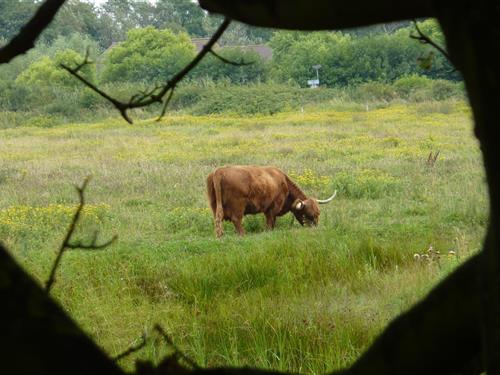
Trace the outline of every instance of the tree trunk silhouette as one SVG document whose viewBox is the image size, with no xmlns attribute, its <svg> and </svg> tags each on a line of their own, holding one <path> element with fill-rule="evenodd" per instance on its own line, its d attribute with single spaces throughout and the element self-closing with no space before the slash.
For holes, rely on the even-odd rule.
<svg viewBox="0 0 500 375">
<path fill-rule="evenodd" d="M 123 373 L 66 314 L 29 275 L 25 273 L 0 244 L 0 372 L 6 374 L 93 374 L 104 373 L 109 375 Z"/>
<path fill-rule="evenodd" d="M 463 75 L 473 112 L 475 125 L 475 134 L 480 143 L 489 190 L 490 206 L 490 222 L 485 242 L 481 274 L 481 291 L 482 333 L 484 346 L 483 357 L 489 374 L 500 374 L 500 248 L 498 238 L 500 231 L 500 209 L 499 205 L 500 181 L 500 156 L 498 151 L 500 138 L 498 124 L 500 117 L 500 67 L 496 58 L 500 53 L 500 27 L 498 22 L 500 15 L 500 2 L 480 0 L 479 1 L 464 1 L 446 4 L 438 7 L 438 17 L 444 32 L 451 57 Z"/>
</svg>

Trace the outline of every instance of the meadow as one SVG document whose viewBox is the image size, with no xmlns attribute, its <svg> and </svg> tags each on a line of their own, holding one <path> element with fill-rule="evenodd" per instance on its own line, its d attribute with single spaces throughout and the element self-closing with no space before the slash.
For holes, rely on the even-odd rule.
<svg viewBox="0 0 500 375">
<path fill-rule="evenodd" d="M 149 339 L 145 348 L 119 362 L 129 370 L 137 359 L 157 362 L 171 350 L 152 329 L 158 322 L 179 348 L 201 366 L 253 366 L 308 373 L 321 373 L 351 364 L 390 320 L 411 306 L 460 263 L 480 248 L 487 221 L 487 195 L 479 149 L 473 136 L 470 109 L 461 99 L 412 103 L 399 102 L 372 104 L 329 102 L 319 105 L 309 104 L 296 111 L 266 115 L 212 115 L 170 114 L 159 122 L 144 119 L 131 126 L 116 118 L 96 123 L 0 129 L 0 237 L 18 261 L 41 283 L 45 281 L 78 199 L 73 185 L 92 175 L 78 238 L 89 239 L 97 228 L 103 240 L 118 234 L 118 241 L 104 251 L 70 251 L 64 256 L 52 293 L 68 313 L 111 355 L 119 354 L 146 333 Z M 337 189 L 337 199 L 323 208 L 318 228 L 303 228 L 288 215 L 279 219 L 276 231 L 266 231 L 262 215 L 245 217 L 246 237 L 237 237 L 231 224 L 226 225 L 223 239 L 215 239 L 212 219 L 205 195 L 205 176 L 217 166 L 229 164 L 276 165 L 289 174 L 308 195 L 324 199 Z M 426 162 L 430 152 L 440 151 L 435 164 Z"/>
</svg>

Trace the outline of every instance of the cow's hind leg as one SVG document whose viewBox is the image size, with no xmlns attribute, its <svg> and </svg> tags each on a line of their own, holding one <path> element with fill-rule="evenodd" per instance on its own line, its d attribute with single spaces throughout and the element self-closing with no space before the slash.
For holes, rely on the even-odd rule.
<svg viewBox="0 0 500 375">
<path fill-rule="evenodd" d="M 215 218 L 215 229 L 216 235 L 218 238 L 222 237 L 223 233 L 223 226 L 222 219 L 216 215 Z"/>
</svg>

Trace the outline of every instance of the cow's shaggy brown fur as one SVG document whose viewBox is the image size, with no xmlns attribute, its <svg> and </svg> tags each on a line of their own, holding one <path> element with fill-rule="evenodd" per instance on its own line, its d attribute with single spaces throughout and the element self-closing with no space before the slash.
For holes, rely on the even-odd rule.
<svg viewBox="0 0 500 375">
<path fill-rule="evenodd" d="M 243 215 L 249 214 L 264 213 L 268 229 L 274 229 L 276 217 L 281 216 L 291 211 L 300 224 L 318 224 L 320 212 L 318 203 L 315 199 L 307 197 L 301 190 L 286 174 L 276 167 L 238 166 L 229 166 L 219 168 L 209 174 L 206 181 L 208 197 L 215 221 L 215 230 L 217 237 L 223 236 L 222 220 L 231 220 L 240 236 L 245 234 L 242 225 Z"/>
</svg>

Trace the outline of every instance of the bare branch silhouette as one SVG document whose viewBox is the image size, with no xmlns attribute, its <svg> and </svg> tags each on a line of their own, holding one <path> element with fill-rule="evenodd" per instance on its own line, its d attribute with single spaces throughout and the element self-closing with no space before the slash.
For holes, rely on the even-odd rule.
<svg viewBox="0 0 500 375">
<path fill-rule="evenodd" d="M 162 337 L 164 339 L 166 343 L 172 347 L 174 351 L 174 356 L 184 360 L 188 365 L 197 370 L 201 369 L 199 365 L 192 359 L 185 354 L 176 346 L 171 338 L 159 324 L 156 324 L 154 328 Z"/>
<path fill-rule="evenodd" d="M 435 167 L 434 166 L 440 153 L 440 151 L 437 151 L 434 155 L 432 151 L 429 154 L 426 162 L 427 166 L 431 167 Z"/>
<path fill-rule="evenodd" d="M 61 63 L 61 67 L 77 78 L 88 87 L 113 104 L 127 122 L 132 123 L 132 119 L 128 116 L 128 110 L 136 108 L 146 107 L 154 103 L 163 103 L 163 108 L 158 119 L 162 118 L 172 97 L 173 92 L 181 80 L 198 65 L 201 60 L 210 52 L 215 44 L 230 24 L 230 19 L 226 18 L 219 27 L 207 43 L 192 61 L 167 82 L 162 86 L 153 88 L 148 92 L 133 95 L 128 102 L 124 102 L 117 99 L 108 94 L 89 81 L 78 72 L 85 65 L 90 63 L 87 55 L 82 63 L 73 68 Z M 169 94 L 164 103 L 163 101 L 166 94 Z"/>
<path fill-rule="evenodd" d="M 168 105 L 170 102 L 172 98 L 174 93 L 175 87 L 173 87 L 170 91 L 168 96 L 167 99 L 166 99 L 159 117 L 158 116 L 157 121 L 161 120 L 161 118 L 165 115 Z"/>
<path fill-rule="evenodd" d="M 423 44 L 428 44 L 432 46 L 437 50 L 453 65 L 454 65 L 452 60 L 449 54 L 446 50 L 446 49 L 442 47 L 432 40 L 429 36 L 425 35 L 419 27 L 417 22 L 414 18 L 413 21 L 412 21 L 417 32 L 417 35 L 413 34 L 410 34 L 410 38 L 414 39 L 418 41 Z"/>
<path fill-rule="evenodd" d="M 80 202 L 74 214 L 71 222 L 64 239 L 59 249 L 48 279 L 45 285 L 45 291 L 49 293 L 54 282 L 56 273 L 65 250 L 70 249 L 78 249 L 97 250 L 102 249 L 112 244 L 117 238 L 116 234 L 109 240 L 102 244 L 97 244 L 98 231 L 94 232 L 93 238 L 89 243 L 85 244 L 80 241 L 76 242 L 71 242 L 75 230 L 78 223 L 85 204 L 85 198 L 84 196 L 85 190 L 90 180 L 90 176 L 83 181 L 82 186 L 75 186 L 78 193 Z"/>
<path fill-rule="evenodd" d="M 122 359 L 127 357 L 132 354 L 142 349 L 147 343 L 147 337 L 145 333 L 143 333 L 138 344 L 132 345 L 126 350 L 118 355 L 114 357 L 112 357 L 112 360 L 116 362 Z"/>
<path fill-rule="evenodd" d="M 17 35 L 6 45 L 0 49 L 0 64 L 7 63 L 17 56 L 25 53 L 30 49 L 34 47 L 34 43 L 47 26 L 51 23 L 58 11 L 65 2 L 67 0 L 46 0 L 38 9 L 29 22 L 25 24 Z"/>
</svg>

